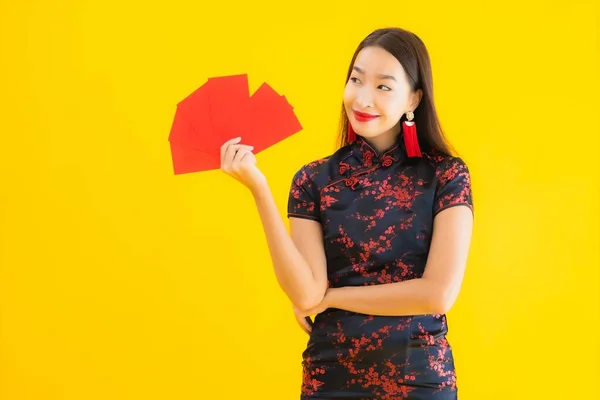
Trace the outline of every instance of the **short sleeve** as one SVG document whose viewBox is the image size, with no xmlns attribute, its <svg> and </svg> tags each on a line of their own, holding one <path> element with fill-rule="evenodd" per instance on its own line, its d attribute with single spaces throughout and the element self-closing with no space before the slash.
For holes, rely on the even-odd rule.
<svg viewBox="0 0 600 400">
<path fill-rule="evenodd" d="M 288 218 L 291 217 L 305 218 L 317 221 L 321 221 L 319 206 L 319 200 L 316 186 L 310 176 L 308 166 L 305 166 L 295 173 L 292 181 L 289 194 L 287 212 L 288 210 Z"/>
<path fill-rule="evenodd" d="M 438 182 L 438 186 L 436 190 L 433 212 L 434 216 L 443 210 L 452 207 L 462 205 L 469 207 L 472 211 L 474 210 L 473 203 L 470 172 L 464 161 L 458 157 L 453 157 L 443 163 L 436 172 Z"/>
</svg>

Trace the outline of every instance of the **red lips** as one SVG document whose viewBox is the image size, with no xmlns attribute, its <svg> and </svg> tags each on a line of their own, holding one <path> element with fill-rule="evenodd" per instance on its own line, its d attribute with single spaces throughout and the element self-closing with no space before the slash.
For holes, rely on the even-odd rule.
<svg viewBox="0 0 600 400">
<path fill-rule="evenodd" d="M 380 116 L 366 113 L 364 113 L 353 110 L 354 115 L 357 120 L 361 122 L 367 122 L 379 117 Z"/>
</svg>

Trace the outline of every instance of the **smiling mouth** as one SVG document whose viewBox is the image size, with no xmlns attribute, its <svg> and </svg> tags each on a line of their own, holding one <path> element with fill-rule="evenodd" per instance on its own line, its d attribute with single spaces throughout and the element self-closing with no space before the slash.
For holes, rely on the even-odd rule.
<svg viewBox="0 0 600 400">
<path fill-rule="evenodd" d="M 361 122 L 366 122 L 370 121 L 379 117 L 379 115 L 375 115 L 371 114 L 363 113 L 353 110 L 354 115 L 357 120 Z"/>
</svg>

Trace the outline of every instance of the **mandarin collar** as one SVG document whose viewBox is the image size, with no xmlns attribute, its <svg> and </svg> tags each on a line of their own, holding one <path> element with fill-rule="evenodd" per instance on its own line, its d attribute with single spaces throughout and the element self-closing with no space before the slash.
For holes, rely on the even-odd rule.
<svg viewBox="0 0 600 400">
<path fill-rule="evenodd" d="M 369 167 L 374 164 L 379 163 L 386 167 L 390 166 L 395 163 L 400 162 L 406 158 L 403 139 L 403 134 L 401 131 L 396 137 L 395 142 L 388 148 L 382 151 L 378 151 L 374 145 L 367 139 L 359 135 L 356 136 L 356 140 L 352 145 L 353 152 L 363 165 Z"/>
</svg>

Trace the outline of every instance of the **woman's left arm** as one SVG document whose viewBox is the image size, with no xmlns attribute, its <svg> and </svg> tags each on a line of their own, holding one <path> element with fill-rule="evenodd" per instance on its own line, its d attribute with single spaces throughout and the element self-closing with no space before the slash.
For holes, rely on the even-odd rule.
<svg viewBox="0 0 600 400">
<path fill-rule="evenodd" d="M 470 207 L 458 204 L 440 211 L 434 219 L 432 240 L 423 277 L 400 282 L 366 286 L 349 286 L 329 289 L 320 305 L 303 313 L 307 316 L 317 314 L 328 308 L 336 308 L 371 315 L 403 316 L 425 314 L 443 314 L 449 311 L 456 299 L 461 287 L 468 257 L 473 227 L 473 213 Z"/>
</svg>

